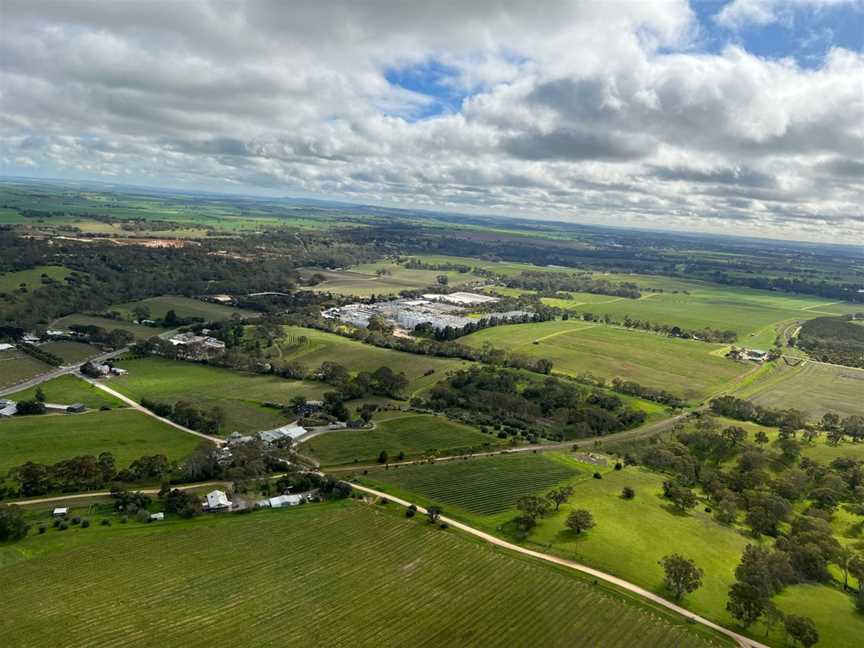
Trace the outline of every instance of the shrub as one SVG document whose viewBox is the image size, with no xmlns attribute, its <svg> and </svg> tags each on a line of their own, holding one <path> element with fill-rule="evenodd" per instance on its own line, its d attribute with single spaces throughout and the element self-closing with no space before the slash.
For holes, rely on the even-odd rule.
<svg viewBox="0 0 864 648">
<path fill-rule="evenodd" d="M 622 490 L 621 495 L 623 499 L 633 499 L 635 496 L 635 490 L 629 486 L 625 486 Z"/>
<path fill-rule="evenodd" d="M 413 518 L 417 511 L 410 508 L 408 508 L 405 513 L 406 518 Z"/>
<path fill-rule="evenodd" d="M 439 526 L 440 529 L 445 530 L 449 528 L 449 524 L 445 522 L 441 522 Z"/>
<path fill-rule="evenodd" d="M 60 526 L 61 521 L 59 518 L 55 518 L 53 521 L 53 527 L 56 528 Z"/>
<path fill-rule="evenodd" d="M 74 516 L 71 520 L 71 525 L 76 525 L 80 524 L 82 520 L 80 516 Z"/>
<path fill-rule="evenodd" d="M 87 518 L 81 520 L 81 528 L 89 528 L 91 523 L 90 523 L 89 519 L 85 519 Z"/>
<path fill-rule="evenodd" d="M 593 478 L 596 479 L 602 479 L 602 474 L 598 472 L 594 472 L 593 474 Z"/>
<path fill-rule="evenodd" d="M 150 523 L 150 514 L 148 510 L 144 509 L 140 509 L 136 514 L 136 520 L 143 523 Z"/>
<path fill-rule="evenodd" d="M 389 500 L 386 498 L 380 498 L 378 502 L 378 504 L 383 506 L 389 504 Z"/>
<path fill-rule="evenodd" d="M 615 463 L 614 468 L 617 471 L 619 471 L 623 469 L 623 466 L 621 462 L 620 461 Z"/>
<path fill-rule="evenodd" d="M 102 520 L 101 518 L 100 524 L 103 526 L 111 526 L 111 520 L 107 518 L 103 518 Z"/>
<path fill-rule="evenodd" d="M 58 530 L 63 531 L 67 530 L 69 528 L 69 524 L 65 521 L 61 521 L 58 526 Z"/>
<path fill-rule="evenodd" d="M 38 528 L 38 533 L 40 534 L 44 534 L 47 530 L 47 526 L 43 524 L 40 524 Z"/>
<path fill-rule="evenodd" d="M 123 515 L 122 517 L 121 515 L 120 521 L 122 524 L 126 524 L 128 521 L 128 515 Z"/>
</svg>

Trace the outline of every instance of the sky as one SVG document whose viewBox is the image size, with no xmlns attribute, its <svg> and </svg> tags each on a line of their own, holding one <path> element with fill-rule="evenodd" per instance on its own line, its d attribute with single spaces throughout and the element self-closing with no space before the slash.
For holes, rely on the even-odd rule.
<svg viewBox="0 0 864 648">
<path fill-rule="evenodd" d="M 555 0 L 402 0 L 306 0 L 63 1 L 0 0 L 0 175 L 76 179 L 225 192 L 325 198 L 383 205 L 630 227 L 715 232 L 804 240 L 864 244 L 864 0 Z"/>
</svg>

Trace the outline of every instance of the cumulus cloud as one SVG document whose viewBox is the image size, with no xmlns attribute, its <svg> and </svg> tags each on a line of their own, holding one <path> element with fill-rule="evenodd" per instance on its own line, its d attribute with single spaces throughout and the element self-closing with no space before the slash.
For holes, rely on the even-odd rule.
<svg viewBox="0 0 864 648">
<path fill-rule="evenodd" d="M 715 17 L 716 22 L 728 28 L 739 29 L 748 25 L 766 25 L 778 22 L 787 22 L 792 20 L 795 11 L 806 9 L 818 11 L 826 9 L 846 6 L 859 7 L 864 6 L 861 0 L 733 0 L 719 11 Z"/>
<path fill-rule="evenodd" d="M 864 149 L 864 55 L 834 48 L 819 66 L 804 69 L 790 59 L 765 59 L 733 44 L 716 53 L 699 52 L 699 23 L 685 0 L 625 3 L 500 1 L 446 3 L 229 1 L 151 2 L 94 0 L 46 5 L 19 0 L 0 0 L 0 161 L 8 172 L 105 177 L 133 183 L 325 196 L 391 204 L 619 224 L 708 229 L 735 228 L 777 236 L 799 236 L 815 227 L 827 238 L 862 237 L 861 153 Z M 777 3 L 736 1 L 724 7 L 728 21 L 776 10 Z"/>
</svg>

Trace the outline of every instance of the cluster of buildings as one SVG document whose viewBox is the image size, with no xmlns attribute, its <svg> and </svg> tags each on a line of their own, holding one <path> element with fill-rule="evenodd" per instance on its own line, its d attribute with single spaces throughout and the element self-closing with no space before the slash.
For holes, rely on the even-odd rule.
<svg viewBox="0 0 864 648">
<path fill-rule="evenodd" d="M 43 404 L 46 410 L 50 411 L 68 413 L 80 413 L 86 411 L 86 406 L 81 403 L 66 404 L 46 403 Z M 15 415 L 18 411 L 17 402 L 6 399 L 0 399 L 0 417 L 10 417 Z"/>
<path fill-rule="evenodd" d="M 228 438 L 228 444 L 247 443 L 252 441 L 257 438 L 269 445 L 274 443 L 283 439 L 289 439 L 296 441 L 308 432 L 301 426 L 293 424 L 289 424 L 272 430 L 258 432 L 254 436 L 250 435 L 242 435 L 237 432 L 232 433 Z"/>
<path fill-rule="evenodd" d="M 208 335 L 200 335 L 192 333 L 179 333 L 169 338 L 169 342 L 184 356 L 197 359 L 204 359 L 220 355 L 225 352 L 226 346 L 224 342 Z"/>
<path fill-rule="evenodd" d="M 460 329 L 490 318 L 511 319 L 525 315 L 525 311 L 513 311 L 485 314 L 478 318 L 473 318 L 458 314 L 472 306 L 497 302 L 498 298 L 468 292 L 458 292 L 447 294 L 426 294 L 419 298 L 406 298 L 373 303 L 355 303 L 328 309 L 323 312 L 322 316 L 329 319 L 335 319 L 360 327 L 367 327 L 372 317 L 379 316 L 395 327 L 412 332 L 418 325 L 427 324 L 434 330 L 442 330 L 446 328 Z"/>
<path fill-rule="evenodd" d="M 756 349 L 738 348 L 733 347 L 733 348 L 727 355 L 730 359 L 745 361 L 764 362 L 768 360 L 770 355 L 768 351 Z"/>
</svg>

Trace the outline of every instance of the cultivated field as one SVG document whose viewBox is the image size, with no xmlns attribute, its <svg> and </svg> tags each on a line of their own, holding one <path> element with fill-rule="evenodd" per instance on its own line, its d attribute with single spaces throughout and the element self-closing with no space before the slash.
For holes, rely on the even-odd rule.
<svg viewBox="0 0 864 648">
<path fill-rule="evenodd" d="M 147 415 L 133 410 L 118 409 L 110 411 L 95 411 L 73 415 L 66 414 L 18 417 L 0 421 L 0 474 L 29 460 L 39 463 L 51 463 L 85 454 L 97 455 L 104 451 L 112 451 L 119 467 L 124 467 L 142 455 L 165 454 L 171 460 L 181 459 L 191 453 L 202 441 L 198 438 L 178 430 Z"/>
<path fill-rule="evenodd" d="M 534 324 L 507 325 L 483 330 L 465 337 L 460 341 L 473 346 L 481 346 L 488 341 L 495 347 L 538 358 L 546 358 L 553 362 L 555 373 L 575 376 L 586 372 L 609 379 L 618 376 L 648 386 L 664 389 L 690 400 L 697 400 L 721 391 L 753 368 L 710 353 L 723 347 L 702 342 L 681 340 L 642 332 L 572 321 L 553 321 Z"/>
<path fill-rule="evenodd" d="M 80 314 L 75 313 L 56 320 L 51 324 L 51 328 L 58 329 L 66 329 L 72 325 L 92 325 L 99 326 L 107 330 L 119 329 L 128 331 L 134 335 L 137 340 L 144 340 L 164 332 L 166 329 L 138 325 L 126 321 Z"/>
<path fill-rule="evenodd" d="M 125 407 L 122 401 L 101 390 L 82 379 L 68 374 L 42 383 L 41 386 L 47 403 L 64 404 L 83 403 L 88 409 L 98 409 L 103 406 L 113 407 Z M 7 398 L 17 401 L 35 398 L 36 387 L 32 387 L 26 390 L 12 394 Z"/>
<path fill-rule="evenodd" d="M 10 349 L 5 351 L 0 351 L 0 387 L 6 387 L 11 386 L 50 370 L 51 366 L 36 359 L 16 349 Z"/>
<path fill-rule="evenodd" d="M 223 409 L 226 421 L 224 432 L 252 432 L 275 428 L 294 420 L 281 414 L 280 410 L 263 406 L 266 402 L 288 404 L 294 396 L 301 395 L 311 398 L 320 398 L 329 387 L 320 383 L 287 380 L 271 375 L 249 374 L 192 363 L 158 358 L 147 358 L 122 361 L 117 364 L 129 370 L 129 375 L 111 380 L 110 386 L 139 402 L 143 398 L 171 404 L 185 400 L 206 409 L 218 406 Z"/>
<path fill-rule="evenodd" d="M 23 285 L 29 291 L 37 289 L 43 286 L 42 279 L 43 274 L 57 282 L 62 283 L 66 277 L 72 274 L 72 270 L 61 266 L 37 266 L 31 269 L 12 272 L 0 273 L 0 293 L 10 293 L 16 290 Z"/>
<path fill-rule="evenodd" d="M 119 311 L 124 317 L 133 318 L 132 310 L 137 306 L 142 305 L 149 309 L 151 319 L 163 319 L 169 310 L 174 310 L 177 316 L 183 318 L 201 318 L 207 321 L 217 321 L 230 319 L 235 314 L 245 318 L 258 314 L 251 311 L 240 309 L 181 296 L 165 295 L 111 306 L 108 310 Z"/>
<path fill-rule="evenodd" d="M 286 337 L 268 350 L 266 354 L 284 361 L 298 362 L 310 369 L 315 369 L 327 360 L 343 365 L 349 372 L 372 371 L 386 365 L 396 373 L 404 373 L 410 382 L 409 390 L 411 394 L 424 390 L 441 380 L 448 371 L 466 367 L 469 363 L 463 360 L 420 355 L 380 348 L 334 334 L 300 327 L 285 326 Z M 291 345 L 290 340 L 295 340 L 305 336 L 307 343 Z"/>
<path fill-rule="evenodd" d="M 0 644 L 12 648 L 53 644 L 60 636 L 65 646 L 215 646 L 238 636 L 248 645 L 367 646 L 522 645 L 640 647 L 725 645 L 724 641 L 677 618 L 567 572 L 482 545 L 462 535 L 355 502 L 259 512 L 248 516 L 226 516 L 151 524 L 74 529 L 27 538 L 20 546 L 0 547 L 0 576 L 4 583 L 4 613 L 0 619 Z"/>
<path fill-rule="evenodd" d="M 362 297 L 371 295 L 396 294 L 404 290 L 410 290 L 436 286 L 438 275 L 447 275 L 450 285 L 455 286 L 478 279 L 472 275 L 452 271 L 410 270 L 392 262 L 381 261 L 376 263 L 358 265 L 346 270 L 334 271 L 307 270 L 311 273 L 324 275 L 326 280 L 312 288 L 317 291 Z M 376 274 L 379 269 L 391 273 L 380 276 Z"/>
<path fill-rule="evenodd" d="M 414 494 L 445 508 L 455 507 L 471 514 L 485 516 L 499 514 L 512 508 L 520 497 L 541 492 L 561 482 L 579 475 L 580 471 L 572 461 L 562 455 L 545 454 L 514 453 L 509 455 L 447 461 L 430 465 L 412 465 L 370 472 L 368 479 L 386 488 L 391 487 L 399 494 Z"/>
<path fill-rule="evenodd" d="M 737 395 L 750 400 L 759 405 L 774 408 L 795 408 L 807 412 L 811 418 L 818 418 L 828 410 L 846 416 L 855 414 L 864 415 L 864 370 L 806 362 L 795 366 L 790 366 L 780 359 L 766 376 L 742 389 Z"/>
<path fill-rule="evenodd" d="M 41 349 L 54 354 L 61 358 L 65 364 L 73 364 L 82 363 L 86 360 L 101 353 L 99 349 L 91 345 L 85 343 L 72 341 L 57 341 L 55 342 L 50 342 L 40 345 Z"/>
<path fill-rule="evenodd" d="M 400 451 L 410 458 L 428 454 L 443 455 L 468 451 L 472 449 L 483 449 L 484 445 L 497 446 L 501 442 L 496 437 L 482 434 L 474 428 L 437 416 L 408 414 L 376 423 L 375 428 L 370 430 L 347 430 L 327 433 L 316 437 L 301 446 L 301 451 L 317 458 L 322 465 L 334 465 L 351 463 L 355 461 L 363 463 L 376 461 L 381 451 L 385 449 L 391 462 L 396 460 Z"/>
</svg>

